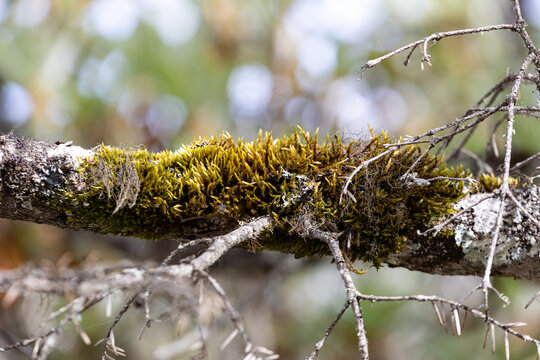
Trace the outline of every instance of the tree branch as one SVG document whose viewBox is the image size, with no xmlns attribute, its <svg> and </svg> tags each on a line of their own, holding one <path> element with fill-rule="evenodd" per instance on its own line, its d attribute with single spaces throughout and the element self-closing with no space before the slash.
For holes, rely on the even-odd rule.
<svg viewBox="0 0 540 360">
<path fill-rule="evenodd" d="M 0 217 L 43 223 L 71 229 L 80 229 L 101 232 L 106 228 L 106 224 L 94 223 L 87 227 L 69 220 L 69 210 L 55 206 L 63 201 L 65 192 L 87 187 L 78 171 L 80 160 L 95 155 L 95 150 L 86 150 L 70 144 L 53 145 L 12 135 L 3 135 L 0 140 Z M 437 234 L 415 235 L 408 237 L 403 251 L 391 255 L 387 262 L 393 266 L 400 266 L 429 273 L 480 275 L 484 273 L 490 232 L 496 216 L 492 210 L 500 206 L 500 200 L 492 198 L 445 223 L 453 215 L 449 214 L 435 221 L 444 225 Z M 538 187 L 532 184 L 524 184 L 513 190 L 513 194 L 527 212 L 522 211 L 511 199 L 506 199 L 506 209 L 493 263 L 493 274 L 531 279 L 540 277 L 540 247 L 538 239 L 539 230 L 528 214 L 540 219 L 540 193 Z M 133 274 L 148 274 L 148 281 L 158 274 L 164 281 L 180 274 L 190 274 L 194 268 L 204 268 L 220 257 L 227 248 L 238 245 L 232 232 L 227 238 L 207 239 L 201 242 L 213 244 L 208 251 L 191 265 L 175 265 L 162 274 L 159 269 L 149 270 L 137 268 L 103 280 L 97 285 L 114 287 L 119 275 L 125 285 L 132 283 Z M 171 229 L 167 237 L 186 237 L 203 239 L 206 234 L 221 234 L 239 227 L 238 222 L 224 217 L 201 217 Z M 26 270 L 18 273 L 2 272 L 0 279 L 0 291 L 4 291 L 24 274 L 34 278 L 34 283 L 43 285 L 32 290 L 62 293 L 64 288 L 59 282 L 47 280 L 47 275 L 36 270 Z M 254 249 L 264 249 L 268 244 L 265 239 L 260 237 L 261 229 L 273 223 L 268 216 L 251 225 L 238 228 L 240 232 L 252 232 L 251 236 L 258 244 Z M 318 249 L 317 253 L 330 255 L 329 250 L 320 250 L 318 242 L 287 235 L 287 226 L 280 224 L 276 229 L 282 229 L 277 241 L 296 241 L 298 247 Z M 465 209 L 490 193 L 468 194 L 454 205 L 456 212 Z M 291 247 L 281 250 L 297 253 L 298 248 Z M 74 278 L 66 277 L 64 282 L 69 283 Z M 105 271 L 113 274 L 114 268 Z M 83 287 L 88 285 L 80 278 Z"/>
<path fill-rule="evenodd" d="M 107 267 L 93 266 L 88 269 L 66 269 L 61 272 L 30 267 L 21 269 L 0 271 L 0 292 L 13 291 L 19 294 L 30 292 L 61 295 L 70 292 L 84 296 L 90 296 L 100 292 L 117 290 L 142 291 L 148 287 L 159 288 L 161 292 L 176 294 L 185 284 L 181 279 L 190 279 L 196 272 L 207 269 L 217 261 L 225 252 L 241 243 L 258 238 L 265 231 L 270 231 L 272 223 L 268 217 L 262 217 L 245 224 L 228 234 L 219 236 L 212 240 L 208 249 L 191 261 L 177 265 L 161 266 L 140 266 L 118 265 Z"/>
</svg>

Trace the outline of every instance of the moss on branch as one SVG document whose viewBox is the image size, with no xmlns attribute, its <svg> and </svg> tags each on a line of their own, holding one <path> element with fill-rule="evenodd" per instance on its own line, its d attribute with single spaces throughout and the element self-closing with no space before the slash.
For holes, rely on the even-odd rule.
<svg viewBox="0 0 540 360">
<path fill-rule="evenodd" d="M 227 134 L 209 139 L 201 139 L 174 152 L 152 153 L 146 150 L 131 150 L 101 146 L 94 155 L 81 163 L 80 172 L 87 180 L 87 187 L 78 192 L 68 194 L 71 220 L 79 224 L 106 223 L 103 232 L 158 239 L 194 219 L 220 217 L 236 221 L 244 221 L 257 216 L 271 214 L 281 226 L 259 241 L 258 248 L 277 250 L 303 256 L 324 255 L 327 250 L 318 242 L 309 243 L 297 236 L 287 235 L 287 231 L 298 225 L 298 216 L 311 216 L 323 230 L 342 232 L 341 243 L 351 260 L 360 259 L 378 264 L 390 254 L 400 251 L 408 238 L 452 210 L 452 204 L 464 195 L 463 181 L 443 179 L 410 183 L 401 178 L 422 153 L 421 148 L 415 145 L 402 146 L 379 158 L 357 173 L 348 188 L 354 198 L 340 198 L 346 179 L 358 165 L 386 151 L 384 145 L 390 142 L 385 134 L 374 136 L 366 143 L 355 141 L 345 143 L 338 137 L 329 137 L 322 143 L 298 127 L 292 135 L 274 140 L 271 134 L 262 134 L 253 142 L 235 141 Z M 413 175 L 418 181 L 441 177 L 462 178 L 469 176 L 467 171 L 447 167 L 440 157 L 426 155 L 415 166 Z"/>
</svg>

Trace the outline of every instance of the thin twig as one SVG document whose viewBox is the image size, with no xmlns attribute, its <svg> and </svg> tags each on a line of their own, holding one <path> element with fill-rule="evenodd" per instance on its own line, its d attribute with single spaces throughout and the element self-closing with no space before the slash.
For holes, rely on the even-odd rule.
<svg viewBox="0 0 540 360">
<path fill-rule="evenodd" d="M 72 311 L 61 320 L 58 325 L 50 329 L 45 333 L 41 335 L 34 337 L 25 339 L 16 343 L 11 344 L 0 347 L 0 352 L 4 352 L 15 349 L 30 346 L 38 341 L 42 341 L 46 339 L 52 335 L 61 333 L 67 324 L 72 321 L 73 318 L 78 316 L 84 312 L 92 307 L 103 299 L 109 293 L 107 292 L 93 298 L 83 305 L 78 305 L 74 306 Z M 85 299 L 80 298 L 81 302 Z"/>
<path fill-rule="evenodd" d="M 486 172 L 491 174 L 495 173 L 492 167 L 487 163 L 485 159 L 483 159 L 471 151 L 468 150 L 464 148 L 462 148 L 460 152 L 465 155 L 474 160 L 479 168 L 477 173 L 481 173 Z"/>
<path fill-rule="evenodd" d="M 339 272 L 345 285 L 348 301 L 351 305 L 355 316 L 358 341 L 358 347 L 360 354 L 360 360 L 369 360 L 368 343 L 365 330 L 363 316 L 361 307 L 355 295 L 358 293 L 346 264 L 343 254 L 339 248 L 339 244 L 337 240 L 338 234 L 321 231 L 310 224 L 307 223 L 308 235 L 313 237 L 326 243 L 328 246 L 336 263 Z"/>
<path fill-rule="evenodd" d="M 318 357 L 319 353 L 323 346 L 326 341 L 341 318 L 345 312 L 350 306 L 350 302 L 346 301 L 344 305 L 331 324 L 326 330 L 324 335 L 322 339 L 317 342 L 314 350 L 310 355 L 306 357 L 306 360 L 316 360 Z"/>
<path fill-rule="evenodd" d="M 240 318 L 239 314 L 233 306 L 227 296 L 225 292 L 217 280 L 204 270 L 198 271 L 212 286 L 221 299 L 230 318 L 238 332 L 244 340 L 246 346 L 252 345 L 252 341 L 250 339 Z"/>
<path fill-rule="evenodd" d="M 517 163 L 512 167 L 510 168 L 510 172 L 516 171 L 517 170 L 521 168 L 530 162 L 536 159 L 540 158 L 540 152 L 537 153 L 529 157 L 522 161 Z"/>
<path fill-rule="evenodd" d="M 358 299 L 362 301 L 379 302 L 401 302 L 406 301 L 429 302 L 433 303 L 436 302 L 449 305 L 453 309 L 460 309 L 467 312 L 489 324 L 491 324 L 526 342 L 532 343 L 540 347 L 540 340 L 535 339 L 528 335 L 519 332 L 513 329 L 517 323 L 502 323 L 495 319 L 489 316 L 484 312 L 471 307 L 459 302 L 433 295 L 429 296 L 425 295 L 386 296 L 367 295 L 365 294 L 357 293 L 356 295 Z M 517 324 L 521 325 L 524 323 L 518 323 Z"/>
<path fill-rule="evenodd" d="M 102 358 L 106 358 L 107 350 L 112 350 L 115 354 L 119 351 L 122 352 L 120 348 L 116 347 L 115 343 L 113 339 L 113 331 L 116 326 L 119 322 L 123 316 L 129 309 L 130 305 L 136 300 L 137 295 L 132 295 L 117 314 L 113 322 L 110 326 L 105 337 L 101 340 L 104 344 L 102 352 Z"/>
<path fill-rule="evenodd" d="M 451 122 L 436 128 L 433 128 L 421 134 L 414 136 L 409 137 L 406 141 L 388 144 L 383 145 L 388 148 L 393 147 L 400 147 L 409 145 L 413 144 L 430 142 L 431 140 L 417 141 L 424 138 L 431 137 L 434 135 L 457 125 L 459 125 L 469 120 L 475 119 L 475 118 L 486 115 L 486 113 L 489 113 L 487 116 L 492 114 L 486 109 L 479 109 L 468 114 Z"/>
<path fill-rule="evenodd" d="M 434 33 L 424 38 L 411 43 L 375 59 L 370 60 L 361 68 L 364 71 L 377 65 L 381 62 L 400 53 L 412 48 L 414 49 L 420 45 L 423 45 L 422 50 L 423 48 L 424 55 L 427 59 L 427 54 L 426 47 L 429 42 L 437 43 L 440 40 L 447 37 L 456 36 L 486 32 L 497 30 L 507 30 L 516 31 L 516 24 L 501 24 L 495 25 L 474 28 Z M 410 53 L 406 58 L 410 58 Z M 408 61 L 404 64 L 407 65 Z"/>
<path fill-rule="evenodd" d="M 513 194 L 512 191 L 508 191 L 508 196 L 512 201 L 528 218 L 540 229 L 540 221 L 525 208 L 516 198 Z"/>
<path fill-rule="evenodd" d="M 205 244 L 206 245 L 212 242 L 212 239 L 208 238 L 203 238 L 201 239 L 197 239 L 189 241 L 184 243 L 180 243 L 177 248 L 172 251 L 163 261 L 161 265 L 161 266 L 165 266 L 169 264 L 174 256 L 178 254 L 179 252 L 188 248 L 196 246 L 201 244 Z"/>
<path fill-rule="evenodd" d="M 534 296 L 529 300 L 525 306 L 525 310 L 526 309 L 537 299 L 540 294 L 540 291 L 536 292 Z"/>
<path fill-rule="evenodd" d="M 539 51 L 532 40 L 526 29 L 526 23 L 522 15 L 521 6 L 518 0 L 511 0 L 513 4 L 514 11 L 516 16 L 516 31 L 518 32 L 522 39 L 529 52 L 536 55 L 535 59 L 533 59 L 535 65 L 537 69 L 540 69 L 540 59 L 538 58 L 540 55 Z"/>
<path fill-rule="evenodd" d="M 429 232 L 434 231 L 434 235 L 432 236 L 435 236 L 447 225 L 463 214 L 476 206 L 482 202 L 489 199 L 494 197 L 496 195 L 492 194 L 488 194 L 483 197 L 477 201 L 463 209 L 458 212 L 443 222 L 432 227 L 424 231 L 419 233 L 421 235 L 427 235 Z"/>
<path fill-rule="evenodd" d="M 499 193 L 500 203 L 492 239 L 490 246 L 483 278 L 479 287 L 482 291 L 484 295 L 484 302 L 487 315 L 489 310 L 488 301 L 488 291 L 493 288 L 490 279 L 493 262 L 499 234 L 502 224 L 503 215 L 505 211 L 505 200 L 509 192 L 509 178 L 511 157 L 512 145 L 512 139 L 514 132 L 514 107 L 517 100 L 523 77 L 529 65 L 536 54 L 530 53 L 523 62 L 517 75 L 508 98 L 508 114 L 505 149 L 504 168 L 502 182 Z"/>
<path fill-rule="evenodd" d="M 254 346 L 246 331 L 239 314 L 233 306 L 225 292 L 217 280 L 205 271 L 201 270 L 197 272 L 204 277 L 212 286 L 222 301 L 225 307 L 225 309 L 235 327 L 235 329 L 221 347 L 224 347 L 235 337 L 237 333 L 241 335 L 245 343 L 244 351 L 246 356 L 242 359 L 265 360 L 271 360 L 279 358 L 279 355 L 268 349 L 262 346 Z"/>
<path fill-rule="evenodd" d="M 474 133 L 474 132 L 477 128 L 478 127 L 474 127 L 470 129 L 469 129 L 465 136 L 458 145 L 457 145 L 446 159 L 446 161 L 450 161 L 457 157 L 460 152 L 465 145 L 469 140 Z M 445 144 L 441 147 L 441 149 L 445 149 L 448 144 L 450 143 L 451 139 L 448 139 Z"/>
</svg>

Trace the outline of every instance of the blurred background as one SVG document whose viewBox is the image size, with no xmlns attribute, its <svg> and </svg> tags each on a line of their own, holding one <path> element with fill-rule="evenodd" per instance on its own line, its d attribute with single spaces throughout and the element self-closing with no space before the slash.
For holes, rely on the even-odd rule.
<svg viewBox="0 0 540 360">
<path fill-rule="evenodd" d="M 260 128 L 277 136 L 290 133 L 296 124 L 311 132 L 319 127 L 321 136 L 337 133 L 349 139 L 368 136 L 368 124 L 377 131 L 384 129 L 394 136 L 414 135 L 457 118 L 507 72 L 519 69 L 525 49 L 514 33 L 500 32 L 446 39 L 430 49 L 433 66 L 421 70 L 419 53 L 415 53 L 408 67 L 403 67 L 404 54 L 389 60 L 361 75 L 358 71 L 366 61 L 434 32 L 513 22 L 513 13 L 508 0 L 406 0 L 286 0 L 93 0 L 0 0 L 0 131 L 51 141 L 70 141 L 89 148 L 101 143 L 129 147 L 144 146 L 153 151 L 176 148 L 181 144 L 226 131 L 235 137 L 255 138 Z M 277 351 L 283 359 L 300 359 L 309 354 L 345 301 L 345 295 L 338 274 L 328 259 L 306 261 L 275 253 L 251 254 L 237 249 L 212 270 L 235 301 L 255 342 Z M 368 336 L 373 359 L 429 359 L 492 358 L 490 350 L 482 350 L 484 324 L 469 317 L 461 338 L 445 332 L 439 325 L 429 304 L 364 304 Z M 115 261 L 126 258 L 136 262 L 162 259 L 175 244 L 61 231 L 48 226 L 0 221 L 0 268 L 13 268 L 26 263 L 76 265 L 84 261 Z M 460 300 L 479 282 L 477 278 L 431 276 L 400 269 L 369 269 L 368 274 L 355 278 L 362 292 L 382 295 L 437 294 Z M 145 315 L 135 309 L 118 325 L 117 344 L 127 350 L 129 359 L 185 359 L 194 354 L 164 356 L 163 346 L 182 337 L 184 327 L 175 322 L 154 325 L 141 340 L 136 340 Z M 39 320 L 49 307 L 57 308 L 62 302 L 28 299 L 0 309 L 0 345 L 38 331 Z M 535 303 L 525 312 L 522 307 L 539 288 L 539 283 L 497 279 L 495 285 L 512 299 L 512 306 L 494 314 L 503 321 L 528 321 L 525 331 L 540 337 L 540 304 Z M 353 316 L 347 315 L 324 348 L 320 359 L 352 359 L 357 355 Z M 221 355 L 218 346 L 232 330 L 232 325 L 214 309 L 208 317 L 217 319 L 209 329 L 210 359 L 238 359 L 243 344 L 235 342 Z M 538 119 L 517 118 L 514 154 L 519 159 L 540 150 Z M 99 359 L 100 347 L 85 346 L 74 333 L 67 333 L 50 359 Z M 83 324 L 94 342 L 102 337 L 112 321 L 100 307 L 83 317 Z M 533 39 L 540 44 L 540 1 L 522 0 L 523 10 Z M 494 124 L 493 120 L 479 128 L 466 148 L 481 154 Z M 510 339 L 513 358 L 535 358 L 535 347 Z M 526 103 L 535 100 L 534 88 L 525 86 L 520 101 Z M 502 333 L 497 332 L 497 358 L 504 356 Z M 0 359 L 24 359 L 24 353 L 0 354 Z M 117 293 L 112 300 L 117 311 L 126 298 Z M 497 142 L 502 152 L 502 133 L 498 133 Z"/>
</svg>

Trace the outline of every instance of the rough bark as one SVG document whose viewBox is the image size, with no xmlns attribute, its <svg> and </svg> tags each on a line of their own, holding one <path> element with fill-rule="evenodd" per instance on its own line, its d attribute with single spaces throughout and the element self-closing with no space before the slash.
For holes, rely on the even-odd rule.
<svg viewBox="0 0 540 360">
<path fill-rule="evenodd" d="M 403 252 L 391 256 L 388 262 L 390 265 L 401 266 L 414 270 L 437 274 L 482 275 L 490 244 L 500 202 L 498 198 L 494 197 L 487 200 L 470 209 L 454 220 L 446 229 L 451 232 L 451 236 L 432 238 L 419 236 L 415 239 L 411 239 Z M 536 185 L 531 185 L 514 189 L 515 196 L 529 214 L 518 208 L 511 200 L 507 199 L 506 210 L 503 220 L 504 225 L 501 229 L 497 245 L 494 261 L 493 275 L 511 276 L 517 278 L 533 279 L 540 277 L 540 229 L 529 219 L 528 214 L 536 217 L 540 216 L 540 190 Z M 485 194 L 472 194 L 455 204 L 456 210 L 466 209 Z"/>
<path fill-rule="evenodd" d="M 91 224 L 80 224 L 74 219 L 70 217 L 73 204 L 66 202 L 66 192 L 77 192 L 89 186 L 79 174 L 78 169 L 81 159 L 95 155 L 95 149 L 85 149 L 71 144 L 71 142 L 51 144 L 41 141 L 19 137 L 12 134 L 0 136 L 0 217 L 8 219 L 18 220 L 51 225 L 67 229 L 101 232 L 105 229 L 106 224 L 95 223 Z M 173 230 L 163 238 L 197 238 L 224 234 L 234 230 L 236 223 L 226 218 L 207 217 L 194 219 Z"/>
<path fill-rule="evenodd" d="M 68 222 L 69 214 L 54 205 L 63 202 L 65 192 L 83 185 L 77 171 L 80 158 L 92 155 L 92 151 L 67 143 L 49 144 L 44 142 L 22 138 L 9 134 L 0 137 L 0 216 L 4 218 L 47 224 L 65 228 L 73 228 Z"/>
<path fill-rule="evenodd" d="M 69 217 L 71 212 L 65 201 L 65 191 L 76 191 L 87 186 L 77 170 L 81 159 L 92 156 L 95 152 L 67 143 L 49 144 L 45 142 L 21 138 L 10 134 L 0 137 L 0 217 L 53 225 L 61 228 L 99 232 L 104 229 L 104 225 L 99 223 L 82 226 Z M 398 266 L 429 273 L 452 275 L 479 275 L 483 273 L 499 200 L 495 197 L 481 203 L 464 213 L 446 226 L 436 237 L 433 232 L 407 239 L 407 246 L 401 253 L 391 255 L 387 262 L 390 266 Z M 540 276 L 540 260 L 539 229 L 528 217 L 527 213 L 508 200 L 507 208 L 494 262 L 493 274 L 533 279 Z M 226 233 L 239 226 L 230 219 L 206 217 L 184 224 L 166 237 L 185 238 L 195 238 Z M 539 217 L 540 213 L 540 194 L 537 186 L 530 184 L 514 190 L 514 194 L 529 214 Z M 486 194 L 470 194 L 455 204 L 456 210 L 464 209 L 477 202 L 478 198 Z"/>
</svg>

